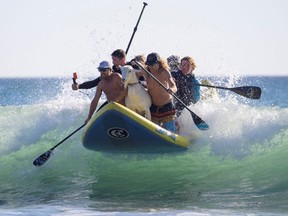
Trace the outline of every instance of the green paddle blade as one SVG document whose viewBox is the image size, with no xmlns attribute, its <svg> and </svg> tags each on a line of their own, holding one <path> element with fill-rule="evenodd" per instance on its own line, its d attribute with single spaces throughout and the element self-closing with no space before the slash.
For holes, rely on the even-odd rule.
<svg viewBox="0 0 288 216">
<path fill-rule="evenodd" d="M 203 120 L 193 112 L 189 109 L 187 108 L 191 115 L 194 122 L 198 129 L 203 130 L 207 130 L 209 129 L 209 125 Z"/>
<path fill-rule="evenodd" d="M 209 125 L 205 122 L 204 121 L 198 124 L 195 125 L 198 127 L 198 129 L 203 130 L 208 130 L 209 129 Z"/>
</svg>

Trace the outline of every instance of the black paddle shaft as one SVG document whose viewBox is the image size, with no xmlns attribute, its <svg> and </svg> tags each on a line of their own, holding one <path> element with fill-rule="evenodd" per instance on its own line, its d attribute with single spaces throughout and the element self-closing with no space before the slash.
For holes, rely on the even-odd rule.
<svg viewBox="0 0 288 216">
<path fill-rule="evenodd" d="M 52 148 L 49 150 L 51 151 L 55 149 L 57 147 L 69 138 L 74 134 L 84 127 L 86 124 L 85 123 L 78 128 L 65 138 L 57 144 Z"/>
<path fill-rule="evenodd" d="M 229 90 L 235 93 L 245 97 L 247 98 L 254 99 L 260 99 L 262 90 L 261 89 L 260 87 L 254 86 L 249 86 L 235 87 L 231 88 L 218 86 L 209 85 L 205 84 L 201 84 L 193 83 L 185 81 L 183 81 L 179 83 L 182 84 L 187 84 L 191 86 L 191 85 L 195 86 L 199 86 L 211 88 L 226 90 Z"/>
<path fill-rule="evenodd" d="M 137 30 L 138 25 L 141 19 L 143 12 L 145 8 L 148 4 L 144 2 L 142 3 L 144 4 L 139 17 L 136 25 L 134 28 L 133 33 L 131 37 L 127 48 L 125 52 L 127 55 L 129 50 L 129 49 L 135 34 Z"/>
<path fill-rule="evenodd" d="M 209 127 L 209 125 L 186 106 L 186 104 L 173 93 L 172 92 L 172 96 L 177 100 L 189 111 L 196 126 L 201 130 L 207 130 Z M 145 68 L 138 62 L 135 60 L 133 60 L 139 67 L 147 73 L 148 73 L 150 77 L 151 77 L 162 87 L 168 92 L 169 89 L 164 85 L 150 72 Z"/>
<path fill-rule="evenodd" d="M 65 138 L 49 150 L 44 153 L 37 158 L 33 161 L 33 165 L 38 166 L 42 166 L 43 164 L 47 162 L 51 155 L 54 149 L 57 147 L 69 138 L 74 134 L 77 132 L 87 124 L 84 124 L 81 126 Z M 137 22 L 127 48 L 125 53 L 127 54 L 133 39 L 135 34 L 137 30 L 138 25 L 142 16 L 143 12 L 145 8 L 148 4 L 144 2 L 142 3 L 144 4 Z M 76 80 L 73 76 L 73 83 L 76 84 L 77 84 Z"/>
<path fill-rule="evenodd" d="M 74 131 L 69 135 L 53 147 L 49 150 L 41 155 L 33 161 L 33 165 L 38 166 L 42 166 L 50 157 L 53 150 L 69 138 L 74 134 L 77 132 L 87 124 L 83 124 L 83 125 L 79 127 L 79 128 Z"/>
<path fill-rule="evenodd" d="M 245 97 L 247 98 L 254 99 L 260 99 L 261 95 L 261 89 L 260 87 L 252 86 L 246 86 L 230 88 L 225 87 L 215 86 L 203 84 L 189 83 L 192 85 L 201 86 L 211 88 L 213 88 L 225 90 L 229 90 L 235 93 Z"/>
</svg>

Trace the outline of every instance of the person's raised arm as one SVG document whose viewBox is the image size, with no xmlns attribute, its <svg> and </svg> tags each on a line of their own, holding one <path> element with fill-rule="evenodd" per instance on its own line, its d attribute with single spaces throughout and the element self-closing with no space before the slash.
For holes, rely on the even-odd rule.
<svg viewBox="0 0 288 216">
<path fill-rule="evenodd" d="M 99 78 L 101 77 L 99 77 L 95 79 L 90 81 L 87 81 L 81 84 L 72 84 L 72 88 L 73 90 L 84 89 L 90 89 L 97 86 L 101 79 Z"/>
</svg>

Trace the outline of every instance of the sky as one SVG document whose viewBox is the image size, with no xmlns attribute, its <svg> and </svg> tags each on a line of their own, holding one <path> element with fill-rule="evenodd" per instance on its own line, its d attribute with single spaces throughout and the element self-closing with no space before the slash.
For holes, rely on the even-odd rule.
<svg viewBox="0 0 288 216">
<path fill-rule="evenodd" d="M 288 75 L 288 14 L 288 0 L 180 0 L 176 1 L 164 0 L 146 0 L 147 6 L 144 11 L 127 56 L 128 61 L 136 55 L 157 52 L 163 59 L 175 53 L 181 57 L 188 56 L 193 57 L 197 65 L 195 73 L 199 75 L 210 76 L 225 76 L 229 75 L 244 76 L 265 75 L 270 76 L 279 75 Z M 143 1 L 135 0 L 27 0 L 0 0 L 0 77 L 71 77 L 73 72 L 78 72 L 78 76 L 93 76 L 97 71 L 98 64 L 103 60 L 111 61 L 111 53 L 118 48 L 126 49 L 143 6 Z"/>
</svg>

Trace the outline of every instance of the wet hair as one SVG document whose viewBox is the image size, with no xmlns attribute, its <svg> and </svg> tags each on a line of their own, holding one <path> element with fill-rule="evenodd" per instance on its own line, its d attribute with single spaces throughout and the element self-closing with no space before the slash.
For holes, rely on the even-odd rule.
<svg viewBox="0 0 288 216">
<path fill-rule="evenodd" d="M 161 56 L 157 53 L 153 52 L 154 53 L 151 53 L 147 56 L 145 64 L 148 66 L 150 65 L 151 66 L 157 63 L 159 66 L 159 68 L 163 68 L 168 71 L 170 70 L 170 69 L 167 63 L 167 60 L 160 57 Z"/>
<path fill-rule="evenodd" d="M 139 70 L 140 68 L 139 66 L 134 63 L 131 62 L 135 60 L 138 62 L 142 64 L 145 64 L 146 58 L 143 53 L 142 55 L 141 55 L 136 55 L 131 61 L 126 63 L 126 65 L 129 65 L 133 67 L 134 69 Z"/>
<path fill-rule="evenodd" d="M 180 57 L 176 55 L 172 55 L 167 58 L 167 62 L 171 70 L 175 70 L 175 71 L 179 70 L 180 66 Z"/>
<path fill-rule="evenodd" d="M 111 55 L 111 56 L 116 57 L 120 59 L 122 59 L 126 58 L 126 55 L 124 51 L 125 50 L 119 49 L 115 50 Z"/>
<path fill-rule="evenodd" d="M 160 58 L 159 62 L 158 60 L 159 68 L 163 68 L 167 70 L 168 72 L 170 69 L 168 65 L 166 60 L 162 58 Z"/>
<path fill-rule="evenodd" d="M 146 57 L 143 55 L 136 55 L 134 58 L 135 60 L 139 62 L 143 62 L 145 65 Z"/>
<path fill-rule="evenodd" d="M 196 67 L 196 66 L 195 62 L 193 58 L 189 56 L 187 56 L 181 59 L 181 64 L 183 60 L 184 61 L 185 60 L 189 62 L 189 64 L 191 64 L 194 71 Z"/>
</svg>

